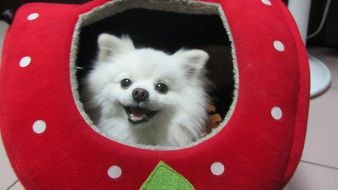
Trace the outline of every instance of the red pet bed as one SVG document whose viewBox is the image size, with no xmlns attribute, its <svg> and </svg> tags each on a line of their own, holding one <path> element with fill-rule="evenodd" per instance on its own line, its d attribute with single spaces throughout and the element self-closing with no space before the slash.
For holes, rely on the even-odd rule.
<svg viewBox="0 0 338 190">
<path fill-rule="evenodd" d="M 0 77 L 0 120 L 1 134 L 11 163 L 21 183 L 27 190 L 80 189 L 96 190 L 111 189 L 132 190 L 185 189 L 278 190 L 283 188 L 292 175 L 300 159 L 305 137 L 309 98 L 309 73 L 306 52 L 292 17 L 280 0 L 207 0 L 203 1 L 181 0 L 97 0 L 81 5 L 71 5 L 35 3 L 25 5 L 18 11 L 14 21 L 7 33 L 4 45 Z M 216 84 L 215 97 L 215 106 L 222 118 L 221 124 L 206 137 L 188 146 L 172 148 L 122 144 L 103 136 L 95 126 L 83 107 L 81 98 L 79 78 L 85 75 L 95 57 L 97 34 L 104 32 L 119 34 L 128 33 L 139 46 L 150 46 L 172 52 L 182 47 L 203 48 L 211 54 L 209 78 Z"/>
</svg>

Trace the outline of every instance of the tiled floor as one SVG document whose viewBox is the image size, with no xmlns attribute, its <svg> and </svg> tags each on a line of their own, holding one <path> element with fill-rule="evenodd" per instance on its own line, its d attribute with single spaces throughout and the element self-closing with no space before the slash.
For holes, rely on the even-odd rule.
<svg viewBox="0 0 338 190">
<path fill-rule="evenodd" d="M 332 84 L 330 89 L 322 95 L 316 98 L 311 100 L 308 130 L 304 153 L 300 164 L 295 175 L 290 182 L 287 188 L 289 190 L 338 190 L 338 114 L 338 50 L 323 48 L 311 48 L 310 53 L 326 63 L 332 73 Z M 0 190 L 22 190 L 23 188 L 12 170 L 0 139 Z M 2 48 L 2 39 L 7 27 L 8 26 L 0 21 L 0 51 Z"/>
</svg>

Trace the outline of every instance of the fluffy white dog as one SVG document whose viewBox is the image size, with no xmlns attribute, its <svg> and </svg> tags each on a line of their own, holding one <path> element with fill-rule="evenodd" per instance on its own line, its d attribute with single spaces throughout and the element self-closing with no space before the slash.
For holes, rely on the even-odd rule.
<svg viewBox="0 0 338 190">
<path fill-rule="evenodd" d="M 209 57 L 207 53 L 201 50 L 180 50 L 171 55 L 167 54 L 162 51 L 149 48 L 135 48 L 133 43 L 129 37 L 124 36 L 120 38 L 109 34 L 101 34 L 98 39 L 98 58 L 93 68 L 86 78 L 86 86 L 89 91 L 89 97 L 91 104 L 92 110 L 99 110 L 99 113 L 89 113 L 89 115 L 96 115 L 98 119 L 96 124 L 101 131 L 106 135 L 120 142 L 131 144 L 136 144 L 168 146 L 184 146 L 200 138 L 205 135 L 207 116 L 207 107 L 209 103 L 208 96 L 206 92 L 205 67 L 204 67 Z"/>
</svg>

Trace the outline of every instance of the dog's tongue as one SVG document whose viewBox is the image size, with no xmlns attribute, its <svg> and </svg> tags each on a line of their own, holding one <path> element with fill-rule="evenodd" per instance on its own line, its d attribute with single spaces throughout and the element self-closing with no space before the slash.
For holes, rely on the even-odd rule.
<svg viewBox="0 0 338 190">
<path fill-rule="evenodd" d="M 131 113 L 130 118 L 134 121 L 140 121 L 145 119 L 146 115 L 144 114 L 135 114 Z"/>
<path fill-rule="evenodd" d="M 145 119 L 147 115 L 147 114 L 149 111 L 145 109 L 136 107 L 132 108 L 129 110 L 131 111 L 130 118 L 134 121 L 140 121 Z"/>
<path fill-rule="evenodd" d="M 131 124 L 136 125 L 144 122 L 148 122 L 148 120 L 152 118 L 157 112 L 153 111 L 152 111 L 148 109 L 137 107 L 128 107 L 126 109 L 128 116 L 128 120 Z"/>
</svg>

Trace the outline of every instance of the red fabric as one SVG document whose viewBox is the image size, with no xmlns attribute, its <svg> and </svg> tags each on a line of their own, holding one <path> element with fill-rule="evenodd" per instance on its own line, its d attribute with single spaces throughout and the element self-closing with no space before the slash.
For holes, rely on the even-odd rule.
<svg viewBox="0 0 338 190">
<path fill-rule="evenodd" d="M 1 134 L 10 160 L 15 171 L 26 190 L 81 189 L 99 190 L 106 189 L 139 189 L 159 161 L 163 161 L 185 177 L 197 189 L 275 190 L 282 189 L 292 175 L 299 161 L 304 143 L 309 99 L 309 74 L 306 53 L 293 19 L 279 0 L 271 0 L 273 6 L 266 6 L 260 1 L 247 0 L 243 1 L 233 0 L 208 0 L 221 4 L 229 23 L 233 37 L 238 64 L 239 76 L 239 85 L 238 98 L 234 112 L 227 126 L 212 138 L 196 146 L 180 150 L 170 151 L 156 151 L 139 149 L 127 146 L 108 140 L 92 130 L 83 119 L 75 104 L 71 90 L 69 61 L 71 44 L 74 30 L 79 15 L 109 1 L 100 0 L 81 5 L 41 4 L 39 3 L 27 4 L 19 10 L 13 23 L 7 33 L 4 45 L 2 63 L 0 74 L 0 118 Z M 46 121 L 47 129 L 43 134 L 35 134 L 32 129 L 33 122 L 40 119 Z M 216 176 L 211 173 L 210 166 L 215 162 L 222 162 L 226 168 L 223 175 Z M 107 169 L 113 165 L 118 165 L 123 172 L 120 178 L 113 180 L 107 174 Z M 278 105 L 283 111 L 282 120 L 274 120 L 271 116 L 271 109 Z M 18 63 L 23 56 L 32 56 L 32 61 L 28 67 L 21 68 Z M 285 52 L 277 52 L 273 47 L 274 40 L 281 40 L 285 46 Z M 40 15 L 37 20 L 28 22 L 26 16 L 37 11 Z"/>
</svg>

